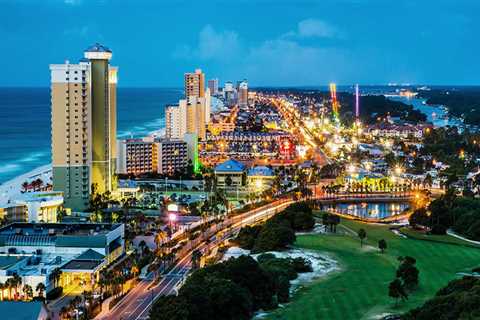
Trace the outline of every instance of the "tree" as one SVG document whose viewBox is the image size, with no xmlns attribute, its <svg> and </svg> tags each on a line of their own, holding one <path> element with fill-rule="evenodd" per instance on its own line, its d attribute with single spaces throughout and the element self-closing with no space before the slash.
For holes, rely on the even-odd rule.
<svg viewBox="0 0 480 320">
<path fill-rule="evenodd" d="M 27 192 L 27 191 L 30 186 L 30 184 L 26 181 L 22 183 L 22 193 Z"/>
<path fill-rule="evenodd" d="M 61 276 L 62 272 L 60 269 L 61 268 L 56 268 L 54 269 L 53 269 L 49 276 L 49 280 L 53 281 L 54 287 L 56 287 L 58 286 L 58 282 Z"/>
<path fill-rule="evenodd" d="M 36 292 L 37 292 L 39 297 L 43 297 L 43 294 L 46 288 L 44 284 L 41 282 L 37 284 L 36 288 Z"/>
<path fill-rule="evenodd" d="M 202 255 L 201 251 L 197 249 L 193 251 L 191 257 L 192 267 L 194 270 L 199 268 L 200 266 L 200 262 Z"/>
<path fill-rule="evenodd" d="M 417 287 L 419 282 L 419 270 L 415 267 L 416 259 L 409 256 L 399 257 L 399 261 L 402 261 L 396 273 L 397 277 L 401 279 L 405 288 L 409 289 L 413 289 Z"/>
<path fill-rule="evenodd" d="M 409 222 L 410 226 L 414 227 L 421 226 L 425 226 L 425 227 L 430 225 L 430 217 L 429 217 L 425 208 L 419 208 L 412 213 L 409 218 Z"/>
<path fill-rule="evenodd" d="M 398 299 L 401 298 L 403 302 L 403 300 L 407 300 L 408 296 L 403 286 L 401 281 L 397 278 L 396 279 L 389 283 L 388 293 L 389 297 L 394 298 L 395 300 L 395 306 L 399 305 L 398 304 Z"/>
<path fill-rule="evenodd" d="M 27 299 L 28 300 L 32 299 L 33 297 L 33 290 L 31 286 L 27 284 L 26 283 L 23 287 L 23 292 L 25 296 Z"/>
<path fill-rule="evenodd" d="M 17 296 L 18 292 L 18 288 L 22 283 L 22 279 L 16 272 L 12 277 L 12 285 L 15 290 L 15 296 Z"/>
<path fill-rule="evenodd" d="M 361 246 L 362 248 L 363 246 L 363 241 L 366 237 L 367 235 L 366 231 L 362 228 L 358 230 L 358 237 L 360 238 Z"/>
<path fill-rule="evenodd" d="M 379 241 L 378 246 L 381 251 L 381 253 L 385 253 L 383 252 L 385 251 L 387 247 L 387 243 L 386 240 L 382 239 L 380 240 Z"/>
</svg>

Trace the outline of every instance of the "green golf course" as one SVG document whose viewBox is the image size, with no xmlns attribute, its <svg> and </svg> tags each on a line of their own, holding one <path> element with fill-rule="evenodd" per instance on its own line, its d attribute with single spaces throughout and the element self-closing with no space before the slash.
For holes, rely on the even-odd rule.
<svg viewBox="0 0 480 320">
<path fill-rule="evenodd" d="M 480 266 L 480 249 L 460 240 L 445 236 L 438 240 L 423 235 L 416 238 L 403 238 L 390 231 L 388 226 L 376 224 L 369 224 L 343 219 L 338 227 L 338 234 L 301 235 L 297 236 L 296 247 L 314 250 L 327 254 L 339 262 L 340 270 L 299 290 L 293 297 L 291 302 L 269 314 L 265 319 L 283 319 L 296 320 L 319 319 L 340 320 L 379 319 L 384 315 L 392 313 L 401 313 L 419 305 L 434 295 L 436 291 L 458 276 L 457 272 L 469 272 L 472 268 Z M 418 289 L 410 294 L 408 301 L 400 302 L 395 307 L 395 301 L 388 296 L 388 284 L 394 279 L 396 270 L 399 264 L 397 256 L 408 256 L 416 258 L 420 282 Z M 362 227 L 368 234 L 362 249 L 356 232 Z M 383 255 L 378 249 L 379 239 L 385 239 L 388 247 Z"/>
</svg>

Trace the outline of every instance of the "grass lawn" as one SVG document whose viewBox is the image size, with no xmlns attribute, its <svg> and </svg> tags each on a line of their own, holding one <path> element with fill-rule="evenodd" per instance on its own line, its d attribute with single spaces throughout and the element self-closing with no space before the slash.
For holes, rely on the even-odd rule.
<svg viewBox="0 0 480 320">
<path fill-rule="evenodd" d="M 349 231 L 339 235 L 298 235 L 296 245 L 302 248 L 317 250 L 328 254 L 339 262 L 342 270 L 304 288 L 295 295 L 291 303 L 269 315 L 267 319 L 325 319 L 340 320 L 376 319 L 380 315 L 387 313 L 400 313 L 419 305 L 434 294 L 438 289 L 446 285 L 448 281 L 456 277 L 456 272 L 467 271 L 480 265 L 480 249 L 456 244 L 402 238 L 392 233 L 387 226 L 361 223 L 356 221 L 344 220 L 338 228 L 355 232 L 362 227 L 367 231 L 367 237 L 364 247 L 360 248 L 360 240 Z M 397 257 L 407 255 L 417 258 L 417 267 L 420 271 L 420 284 L 418 289 L 411 294 L 408 301 L 402 302 L 396 308 L 394 301 L 388 297 L 388 285 L 394 278 L 398 264 Z M 386 239 L 388 248 L 382 255 L 377 248 L 379 239 Z"/>
<path fill-rule="evenodd" d="M 428 235 L 420 231 L 413 230 L 406 227 L 400 229 L 401 232 L 411 238 L 422 240 L 431 241 L 441 242 L 446 243 L 455 244 L 473 247 L 480 248 L 480 246 L 474 243 L 469 242 L 458 238 L 447 235 Z"/>
</svg>

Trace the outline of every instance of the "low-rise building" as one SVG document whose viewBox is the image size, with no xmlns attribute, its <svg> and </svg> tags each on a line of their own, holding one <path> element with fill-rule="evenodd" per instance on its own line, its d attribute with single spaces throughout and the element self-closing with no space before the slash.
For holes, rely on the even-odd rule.
<svg viewBox="0 0 480 320">
<path fill-rule="evenodd" d="M 188 163 L 187 144 L 185 141 L 177 139 L 156 139 L 151 137 L 140 139 L 132 139 L 124 140 L 119 142 L 118 173 L 125 174 L 139 175 L 149 173 L 169 174 L 185 169 Z"/>
<path fill-rule="evenodd" d="M 275 178 L 273 170 L 268 167 L 264 166 L 257 166 L 249 169 L 247 175 L 247 181 L 248 185 L 256 191 L 260 191 L 265 190 L 270 188 Z"/>
<path fill-rule="evenodd" d="M 230 159 L 216 166 L 214 170 L 217 186 L 222 187 L 238 187 L 244 185 L 244 181 L 245 173 L 246 169 L 244 164 L 234 159 Z"/>
<path fill-rule="evenodd" d="M 65 287 L 80 284 L 86 288 L 91 287 L 98 279 L 100 270 L 114 261 L 124 253 L 124 224 L 70 223 L 12 223 L 0 229 L 0 282 L 4 282 L 15 274 L 21 277 L 23 286 L 27 284 L 34 288 L 40 283 L 44 284 L 47 292 L 51 290 L 57 285 Z M 58 280 L 53 276 L 59 269 L 61 275 Z"/>
<path fill-rule="evenodd" d="M 187 143 L 182 140 L 175 140 L 166 139 L 158 141 L 158 173 L 163 174 L 171 174 L 177 171 L 184 170 L 187 166 L 188 162 L 187 147 Z"/>
<path fill-rule="evenodd" d="M 57 222 L 57 216 L 58 212 L 63 206 L 63 192 L 30 192 L 28 193 L 24 193 L 8 203 L 0 207 L 0 218 L 10 222 Z"/>
<path fill-rule="evenodd" d="M 382 123 L 380 124 L 376 124 L 368 127 L 368 133 L 375 137 L 396 138 L 412 138 L 421 139 L 426 131 L 431 130 L 432 126 L 431 125 L 417 124 L 419 125 L 401 124 Z"/>
</svg>

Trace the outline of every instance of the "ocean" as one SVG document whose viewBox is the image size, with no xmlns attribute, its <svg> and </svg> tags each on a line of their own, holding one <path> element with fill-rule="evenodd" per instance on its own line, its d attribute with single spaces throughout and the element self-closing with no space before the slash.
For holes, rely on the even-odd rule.
<svg viewBox="0 0 480 320">
<path fill-rule="evenodd" d="M 0 88 L 0 184 L 19 175 L 51 162 L 51 124 L 50 88 Z M 164 129 L 165 123 L 164 107 L 168 104 L 175 103 L 183 96 L 183 90 L 179 89 L 153 88 L 121 88 L 117 88 L 117 138 L 142 137 L 155 132 L 161 133 Z"/>
</svg>

